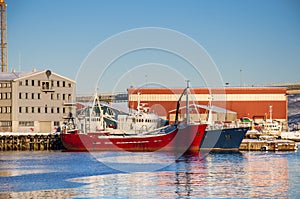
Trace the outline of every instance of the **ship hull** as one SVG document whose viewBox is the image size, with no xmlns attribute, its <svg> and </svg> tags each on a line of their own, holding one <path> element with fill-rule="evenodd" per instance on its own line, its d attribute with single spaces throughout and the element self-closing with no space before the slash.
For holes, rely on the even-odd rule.
<svg viewBox="0 0 300 199">
<path fill-rule="evenodd" d="M 196 124 L 194 125 L 190 125 L 183 128 L 171 127 L 167 132 L 163 134 L 135 136 L 116 136 L 112 135 L 104 136 L 102 131 L 102 134 L 92 133 L 83 134 L 77 133 L 66 133 L 61 135 L 62 142 L 65 148 L 70 151 L 119 151 L 142 152 L 165 151 L 185 152 L 189 152 L 198 151 L 201 144 L 205 136 L 205 132 L 206 124 Z"/>
<path fill-rule="evenodd" d="M 243 139 L 246 133 L 249 128 L 225 128 L 227 129 L 211 130 L 207 130 L 203 141 L 201 145 L 201 150 L 238 150 Z"/>
</svg>

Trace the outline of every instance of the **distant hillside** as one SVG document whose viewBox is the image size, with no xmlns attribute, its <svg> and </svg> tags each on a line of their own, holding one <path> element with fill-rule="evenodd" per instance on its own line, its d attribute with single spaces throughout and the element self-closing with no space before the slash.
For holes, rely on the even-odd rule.
<svg viewBox="0 0 300 199">
<path fill-rule="evenodd" d="M 300 125 L 300 95 L 298 94 L 296 95 L 289 95 L 288 98 L 288 123 L 291 124 L 299 123 Z"/>
</svg>

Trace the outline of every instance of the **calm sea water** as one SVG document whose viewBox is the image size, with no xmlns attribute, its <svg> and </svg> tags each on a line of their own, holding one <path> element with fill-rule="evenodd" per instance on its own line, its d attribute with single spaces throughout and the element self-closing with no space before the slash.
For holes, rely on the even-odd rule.
<svg viewBox="0 0 300 199">
<path fill-rule="evenodd" d="M 256 198 L 300 198 L 300 152 L 240 152 L 214 153 L 182 156 L 175 162 L 173 154 L 161 153 L 157 156 L 147 155 L 141 158 L 133 154 L 122 154 L 108 162 L 107 157 L 111 157 L 111 153 L 99 153 L 101 158 L 96 155 L 88 153 L 77 153 L 56 151 L 52 152 L 0 152 L 0 198 L 129 198 Z"/>
</svg>

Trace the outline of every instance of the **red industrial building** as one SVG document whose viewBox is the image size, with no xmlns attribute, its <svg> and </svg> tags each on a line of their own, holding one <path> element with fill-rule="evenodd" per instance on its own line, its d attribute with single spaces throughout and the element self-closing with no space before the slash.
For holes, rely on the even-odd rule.
<svg viewBox="0 0 300 199">
<path fill-rule="evenodd" d="M 224 110 L 226 109 L 226 113 L 236 113 L 236 120 L 243 117 L 267 119 L 270 118 L 270 110 L 272 115 L 272 119 L 283 121 L 287 121 L 287 88 L 271 87 L 227 87 L 222 89 L 194 88 L 190 88 L 191 98 L 189 99 L 194 99 L 195 103 L 208 106 L 211 100 L 212 105 L 220 107 Z M 176 108 L 177 102 L 184 88 L 128 88 L 128 104 L 130 108 L 137 109 L 137 101 L 139 97 L 141 103 L 148 107 L 152 111 L 163 117 L 172 120 L 171 112 Z M 206 110 L 200 110 L 201 113 L 205 113 Z M 227 121 L 228 119 L 233 117 L 225 117 Z"/>
</svg>

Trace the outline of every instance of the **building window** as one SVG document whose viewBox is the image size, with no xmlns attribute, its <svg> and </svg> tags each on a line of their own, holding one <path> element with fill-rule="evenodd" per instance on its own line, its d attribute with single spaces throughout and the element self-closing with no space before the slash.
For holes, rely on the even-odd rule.
<svg viewBox="0 0 300 199">
<path fill-rule="evenodd" d="M 34 107 L 32 107 L 32 113 L 34 113 Z"/>
<path fill-rule="evenodd" d="M 41 110 L 39 106 L 37 109 L 38 114 L 39 113 L 41 113 Z"/>
<path fill-rule="evenodd" d="M 0 107 L 0 113 L 11 113 L 11 107 L 10 106 L 8 107 Z"/>
<path fill-rule="evenodd" d="M 57 81 L 57 87 L 60 87 L 60 83 L 61 82 Z"/>
<path fill-rule="evenodd" d="M 19 126 L 34 126 L 34 122 L 32 121 L 19 121 Z"/>
<path fill-rule="evenodd" d="M 10 88 L 11 87 L 11 83 L 7 83 L 7 87 Z"/>
<path fill-rule="evenodd" d="M 12 123 L 10 122 L 12 121 L 1 121 L 0 124 L 1 127 L 10 127 Z"/>
<path fill-rule="evenodd" d="M 32 99 L 34 99 L 34 93 L 31 94 Z"/>
<path fill-rule="evenodd" d="M 40 84 L 40 80 L 38 80 L 38 86 L 42 86 Z"/>
<path fill-rule="evenodd" d="M 46 81 L 44 82 L 42 82 L 42 89 L 45 90 L 49 90 L 50 88 L 50 82 Z"/>
<path fill-rule="evenodd" d="M 61 108 L 57 107 L 57 113 L 60 113 L 60 109 Z"/>
<path fill-rule="evenodd" d="M 45 113 L 49 112 L 46 110 L 48 110 L 46 106 L 45 109 Z"/>
<path fill-rule="evenodd" d="M 54 108 L 52 107 L 51 109 L 51 113 L 54 113 Z"/>
<path fill-rule="evenodd" d="M 28 93 L 25 93 L 25 99 L 28 99 Z"/>
<path fill-rule="evenodd" d="M 2 93 L 0 93 L 0 99 L 2 99 Z"/>
<path fill-rule="evenodd" d="M 60 126 L 60 122 L 58 121 L 54 121 L 54 126 Z"/>
<path fill-rule="evenodd" d="M 19 93 L 19 99 L 22 99 L 22 93 Z"/>
<path fill-rule="evenodd" d="M 32 86 L 34 86 L 34 80 L 31 81 Z"/>
<path fill-rule="evenodd" d="M 38 93 L 38 99 L 40 99 L 40 93 Z"/>
<path fill-rule="evenodd" d="M 63 87 L 65 87 L 65 81 L 63 81 Z"/>
<path fill-rule="evenodd" d="M 71 101 L 71 94 L 68 94 L 68 101 Z"/>
<path fill-rule="evenodd" d="M 22 81 L 19 81 L 19 86 L 22 86 Z"/>
<path fill-rule="evenodd" d="M 71 83 L 67 84 L 70 86 L 68 87 L 71 87 Z"/>
<path fill-rule="evenodd" d="M 54 94 L 51 94 L 51 100 L 55 99 L 54 98 Z"/>
<path fill-rule="evenodd" d="M 28 107 L 25 107 L 25 113 L 28 113 Z"/>
<path fill-rule="evenodd" d="M 28 80 L 25 80 L 25 86 L 28 86 Z"/>
<path fill-rule="evenodd" d="M 54 87 L 54 82 L 55 81 L 51 80 L 51 87 Z"/>
<path fill-rule="evenodd" d="M 22 107 L 19 107 L 19 113 L 22 113 Z"/>
<path fill-rule="evenodd" d="M 57 100 L 60 100 L 60 94 L 57 94 Z"/>
<path fill-rule="evenodd" d="M 63 108 L 63 112 L 65 115 L 66 111 L 65 108 Z"/>
<path fill-rule="evenodd" d="M 65 100 L 65 94 L 62 95 L 63 100 Z"/>
</svg>

